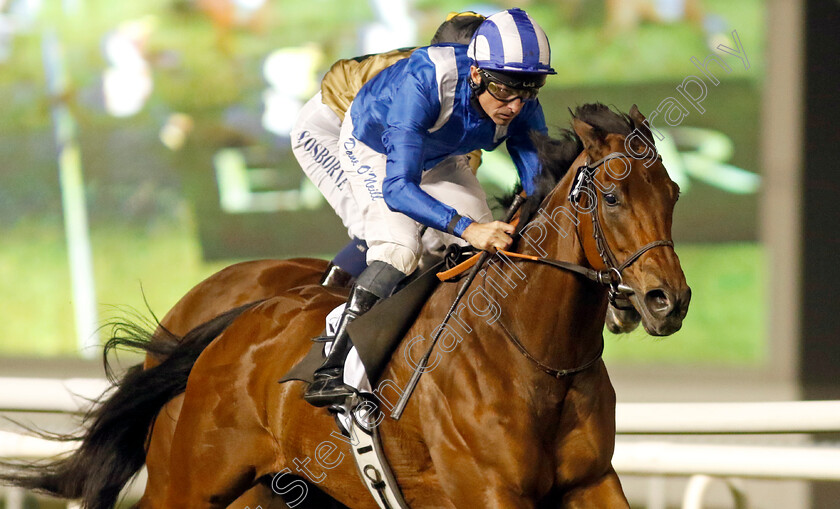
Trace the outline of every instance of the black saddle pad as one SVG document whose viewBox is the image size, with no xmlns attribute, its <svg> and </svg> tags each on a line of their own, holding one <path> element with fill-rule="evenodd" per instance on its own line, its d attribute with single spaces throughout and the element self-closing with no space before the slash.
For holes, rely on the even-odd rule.
<svg viewBox="0 0 840 509">
<path fill-rule="evenodd" d="M 362 361 L 371 385 L 375 384 L 402 339 L 417 317 L 428 298 L 440 282 L 436 275 L 442 269 L 443 261 L 429 268 L 392 296 L 377 303 L 369 311 L 352 322 L 348 327 L 348 331 Z M 311 349 L 305 357 L 280 379 L 280 383 L 292 380 L 298 380 L 311 383 L 313 373 L 322 363 L 324 359 L 322 342 L 313 342 Z"/>
<path fill-rule="evenodd" d="M 306 356 L 284 375 L 278 382 L 281 383 L 296 380 L 312 383 L 314 371 L 322 364 L 325 359 L 323 352 L 323 343 L 313 341 L 310 349 Z"/>
</svg>

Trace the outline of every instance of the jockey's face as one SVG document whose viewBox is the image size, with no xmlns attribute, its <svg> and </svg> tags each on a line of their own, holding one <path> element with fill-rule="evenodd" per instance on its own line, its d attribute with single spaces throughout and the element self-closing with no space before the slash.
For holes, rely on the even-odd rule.
<svg viewBox="0 0 840 509">
<path fill-rule="evenodd" d="M 524 105 L 524 100 L 520 98 L 515 99 L 507 103 L 495 98 L 486 88 L 477 98 L 480 105 L 484 112 L 492 119 L 495 124 L 504 126 L 509 124 L 521 111 Z M 477 67 L 472 66 L 470 72 L 471 78 L 474 83 L 480 83 L 484 78 L 480 75 Z"/>
</svg>

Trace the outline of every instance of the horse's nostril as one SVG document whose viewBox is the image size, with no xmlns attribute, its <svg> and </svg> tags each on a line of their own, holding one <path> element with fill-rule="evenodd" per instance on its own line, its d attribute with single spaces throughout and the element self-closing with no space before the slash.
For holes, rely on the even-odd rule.
<svg viewBox="0 0 840 509">
<path fill-rule="evenodd" d="M 662 317 L 667 316 L 669 312 L 674 308 L 671 300 L 666 293 L 666 292 L 660 289 L 656 289 L 648 292 L 645 296 L 645 303 L 649 311 L 653 314 Z"/>
</svg>

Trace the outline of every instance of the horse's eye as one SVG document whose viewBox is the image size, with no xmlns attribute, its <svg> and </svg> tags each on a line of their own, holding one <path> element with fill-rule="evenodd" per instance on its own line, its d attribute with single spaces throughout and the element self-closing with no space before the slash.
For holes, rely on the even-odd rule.
<svg viewBox="0 0 840 509">
<path fill-rule="evenodd" d="M 618 199 L 616 195 L 611 193 L 609 193 L 604 195 L 604 199 L 608 206 L 614 206 L 618 204 Z"/>
</svg>

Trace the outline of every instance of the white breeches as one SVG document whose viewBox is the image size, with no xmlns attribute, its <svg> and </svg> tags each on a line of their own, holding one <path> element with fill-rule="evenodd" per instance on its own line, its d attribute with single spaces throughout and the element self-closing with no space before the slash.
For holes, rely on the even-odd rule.
<svg viewBox="0 0 840 509">
<path fill-rule="evenodd" d="M 351 237 L 363 238 L 363 222 L 360 209 L 350 191 L 347 177 L 340 164 L 338 154 L 338 140 L 341 128 L 341 120 L 330 107 L 322 102 L 321 93 L 319 92 L 304 105 L 298 116 L 291 134 L 292 150 L 299 164 L 307 176 L 317 187 L 342 221 Z"/>
</svg>

